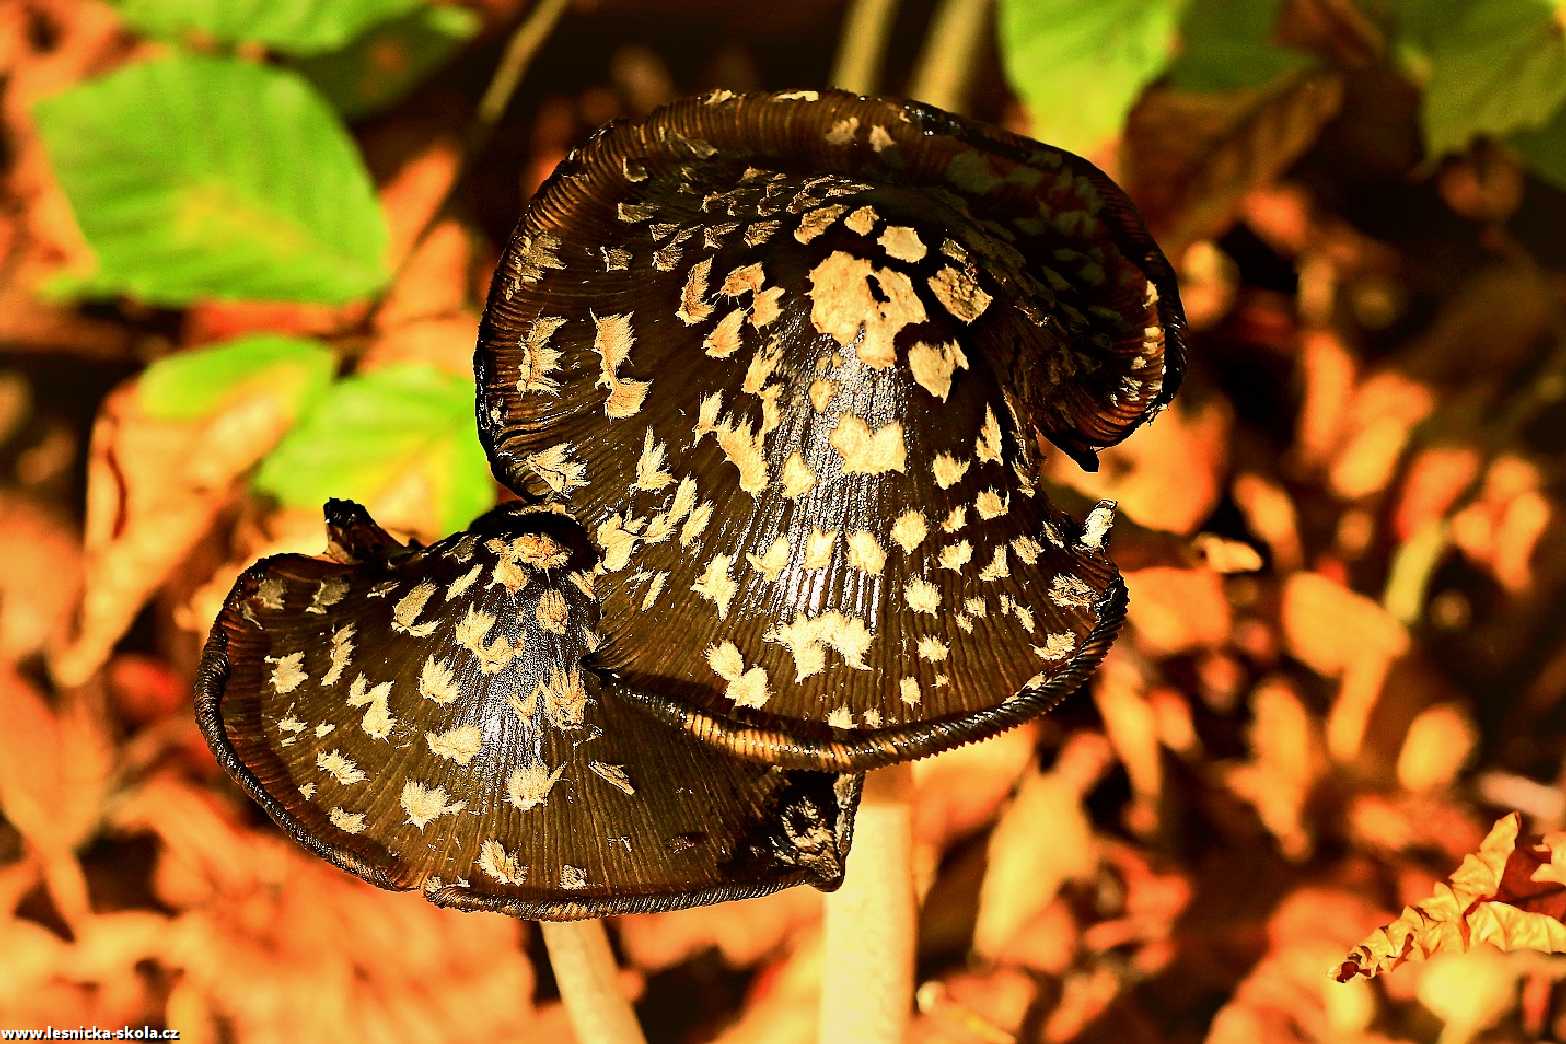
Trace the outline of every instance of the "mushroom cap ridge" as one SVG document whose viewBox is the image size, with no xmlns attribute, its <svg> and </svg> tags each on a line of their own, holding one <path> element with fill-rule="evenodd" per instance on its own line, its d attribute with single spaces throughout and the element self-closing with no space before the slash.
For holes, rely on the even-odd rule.
<svg viewBox="0 0 1566 1044">
<path fill-rule="evenodd" d="M 604 671 L 666 720 L 745 755 L 792 766 L 865 767 L 977 739 L 1046 709 L 1082 680 L 1112 640 L 1125 607 L 1124 587 L 1102 547 L 1107 511 L 1084 524 L 1055 509 L 1035 487 L 1038 431 L 1085 463 L 1168 401 L 1183 369 L 1182 317 L 1170 270 L 1117 187 L 1080 158 L 931 109 L 837 93 L 728 96 L 722 92 L 603 130 L 566 160 L 529 206 L 495 275 L 476 354 L 480 430 L 498 477 L 526 495 L 563 501 L 603 549 Z"/>
<path fill-rule="evenodd" d="M 604 690 L 583 663 L 596 620 L 586 576 L 593 552 L 570 519 L 514 504 L 498 508 L 463 532 L 424 548 L 402 548 L 357 506 L 334 500 L 327 508 L 333 561 L 283 554 L 256 563 L 238 579 L 207 642 L 196 683 L 196 718 L 218 762 L 293 839 L 317 855 L 383 888 L 420 890 L 436 905 L 553 920 L 672 909 L 762 895 L 798 883 L 829 890 L 840 884 L 861 779 L 855 776 L 785 771 L 732 758 L 697 742 Z"/>
</svg>

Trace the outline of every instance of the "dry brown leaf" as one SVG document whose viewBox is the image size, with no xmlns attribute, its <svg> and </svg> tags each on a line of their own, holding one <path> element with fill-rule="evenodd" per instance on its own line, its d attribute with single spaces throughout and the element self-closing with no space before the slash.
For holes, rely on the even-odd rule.
<svg viewBox="0 0 1566 1044">
<path fill-rule="evenodd" d="M 1326 330 L 1308 330 L 1301 337 L 1299 360 L 1299 377 L 1302 387 L 1302 397 L 1293 449 L 1295 456 L 1308 468 L 1324 467 L 1340 445 L 1354 389 L 1359 379 L 1359 362 L 1337 334 Z"/>
<path fill-rule="evenodd" d="M 1140 669 L 1122 648 L 1111 650 L 1101 667 L 1093 693 L 1110 743 L 1130 778 L 1134 804 L 1127 811 L 1128 826 L 1139 832 L 1147 832 L 1157 826 L 1157 806 L 1163 783 L 1161 752 L 1156 715 L 1147 697 Z"/>
<path fill-rule="evenodd" d="M 710 948 L 717 950 L 730 967 L 747 968 L 786 946 L 790 939 L 820 923 L 821 899 L 815 892 L 804 889 L 788 889 L 744 903 L 744 917 L 736 917 L 733 908 L 721 905 L 655 914 L 628 915 L 618 919 L 620 939 L 628 959 L 638 967 L 653 972 L 672 967 Z"/>
<path fill-rule="evenodd" d="M 1401 541 L 1407 541 L 1425 527 L 1444 519 L 1479 475 L 1482 460 L 1477 448 L 1462 446 L 1437 446 L 1416 452 L 1409 461 L 1398 501 L 1393 516 L 1393 531 Z"/>
<path fill-rule="evenodd" d="M 972 947 L 977 955 L 996 960 L 1023 927 L 1050 904 L 1060 887 L 1068 881 L 1090 875 L 1098 864 L 1098 847 L 1092 825 L 1082 805 L 1083 797 L 1108 767 L 1111 751 L 1107 740 L 1093 733 L 1080 733 L 1070 738 L 1050 772 L 1036 772 L 1026 777 L 989 838 L 988 863 L 981 887 Z"/>
<path fill-rule="evenodd" d="M 1450 786 L 1473 753 L 1479 737 L 1476 727 L 1466 709 L 1457 704 L 1443 703 L 1423 709 L 1411 723 L 1396 763 L 1396 775 L 1401 787 L 1414 792 L 1436 790 Z"/>
<path fill-rule="evenodd" d="M 1247 764 L 1230 767 L 1225 774 L 1226 785 L 1253 805 L 1264 826 L 1276 838 L 1284 855 L 1296 861 L 1310 856 L 1315 841 L 1306 813 L 1306 802 L 1326 769 L 1319 724 L 1290 684 L 1278 677 L 1261 682 L 1252 694 L 1252 720 L 1248 732 L 1252 756 Z"/>
<path fill-rule="evenodd" d="M 449 373 L 466 377 L 471 376 L 473 332 L 478 328 L 477 312 L 459 311 L 451 314 L 402 322 L 378 335 L 362 361 L 362 370 L 413 363 L 430 365 Z"/>
<path fill-rule="evenodd" d="M 796 938 L 789 952 L 757 975 L 738 1019 L 715 1038 L 716 1044 L 812 1044 L 817 1038 L 817 1012 L 822 962 L 820 931 L 811 930 Z"/>
<path fill-rule="evenodd" d="M 1359 753 L 1374 706 L 1393 661 L 1409 647 L 1408 631 L 1380 605 L 1319 573 L 1296 573 L 1283 584 L 1282 629 L 1289 652 L 1324 677 L 1342 679 L 1328 718 L 1327 737 L 1328 751 L 1339 761 L 1350 761 Z"/>
<path fill-rule="evenodd" d="M 1451 540 L 1472 560 L 1488 568 L 1497 581 L 1512 592 L 1525 592 L 1534 585 L 1534 554 L 1558 512 L 1543 490 L 1544 476 L 1536 463 L 1513 456 L 1502 456 L 1488 467 L 1477 500 L 1455 514 L 1451 521 Z"/>
<path fill-rule="evenodd" d="M 79 544 L 63 519 L 26 496 L 0 493 L 0 560 L 6 564 L 0 575 L 0 658 L 14 663 L 36 653 L 61 634 L 80 592 L 82 556 Z"/>
<path fill-rule="evenodd" d="M 536 1037 L 530 1004 L 533 976 L 523 948 L 524 926 L 508 918 L 440 910 L 409 895 L 381 891 L 325 863 L 272 831 L 246 830 L 231 807 L 196 788 L 171 779 L 154 779 L 126 796 L 114 820 L 124 832 L 151 832 L 161 843 L 155 882 L 161 900 L 178 911 L 164 944 L 163 964 L 179 971 L 201 998 L 181 1000 L 234 1024 L 237 1038 L 258 1040 L 351 1039 L 528 1039 Z"/>
<path fill-rule="evenodd" d="M 1344 499 L 1355 499 L 1381 493 L 1387 489 L 1415 427 L 1435 409 L 1435 396 L 1430 387 L 1400 372 L 1384 370 L 1369 376 L 1359 384 L 1347 409 L 1343 427 L 1338 434 L 1339 443 L 1329 465 L 1328 480 L 1333 490 Z"/>
<path fill-rule="evenodd" d="M 1045 469 L 1048 480 L 1073 488 L 1093 500 L 1115 500 L 1124 514 L 1143 525 L 1178 534 L 1190 534 L 1208 517 L 1221 495 L 1232 421 L 1228 405 L 1217 400 L 1196 404 L 1186 397 L 1161 414 L 1155 422 L 1137 430 L 1121 444 L 1101 452 L 1099 472 L 1085 473 L 1062 454 L 1051 454 Z"/>
<path fill-rule="evenodd" d="M 368 307 L 362 302 L 338 306 L 300 303 L 236 301 L 200 301 L 186 310 L 182 331 L 184 344 L 204 344 L 231 339 L 247 334 L 265 334 L 302 336 L 323 335 L 349 327 L 361 320 Z"/>
<path fill-rule="evenodd" d="M 1566 952 L 1566 926 L 1560 919 L 1566 912 L 1566 834 L 1553 834 L 1517 842 L 1522 818 L 1514 812 L 1497 821 L 1477 852 L 1466 856 L 1448 881 L 1437 885 L 1432 897 L 1406 908 L 1396 920 L 1378 929 L 1353 950 L 1335 973 L 1339 982 L 1393 970 L 1410 958 L 1423 959 L 1439 954 L 1462 953 L 1487 943 L 1502 950 L 1535 950 L 1547 953 Z"/>
<path fill-rule="evenodd" d="M 1342 100 L 1342 78 L 1335 72 L 1309 68 L 1265 87 L 1203 93 L 1161 87 L 1145 92 L 1129 116 L 1121 152 L 1132 195 L 1165 251 L 1177 255 L 1188 243 L 1222 232 L 1233 218 L 1246 191 L 1275 178 L 1313 143 L 1320 130 L 1337 112 Z"/>
<path fill-rule="evenodd" d="M 117 388 L 104 403 L 94 428 L 88 468 L 85 588 L 75 634 L 51 656 L 51 668 L 62 685 L 76 685 L 87 679 L 101 666 L 146 599 L 194 547 L 239 492 L 239 479 L 281 439 L 296 419 L 299 396 L 263 385 L 252 385 L 215 415 L 188 421 L 153 418 L 139 407 L 135 382 Z"/>
<path fill-rule="evenodd" d="M 115 753 L 99 722 L 100 714 L 80 695 L 70 695 L 54 707 L 9 664 L 0 665 L 0 810 L 45 863 L 69 858 L 74 849 L 89 838 L 102 815 Z"/>
<path fill-rule="evenodd" d="M 1248 473 L 1236 476 L 1232 488 L 1234 500 L 1245 517 L 1247 525 L 1267 546 L 1270 552 L 1274 571 L 1281 574 L 1293 572 L 1303 566 L 1304 556 L 1297 511 L 1293 500 L 1283 486 L 1259 474 Z"/>
<path fill-rule="evenodd" d="M 1230 607 L 1221 576 L 1212 570 L 1155 567 L 1126 572 L 1125 579 L 1130 595 L 1129 618 L 1138 647 L 1150 655 L 1172 655 L 1218 646 L 1228 638 L 1231 626 Z"/>
<path fill-rule="evenodd" d="M 1279 17 L 1278 32 L 1279 42 L 1291 47 L 1330 55 L 1337 63 L 1352 68 L 1362 67 L 1379 59 L 1386 51 L 1386 40 L 1382 31 L 1354 0 L 1287 0 Z"/>
<path fill-rule="evenodd" d="M 912 764 L 916 787 L 914 801 L 914 835 L 916 844 L 941 848 L 991 822 L 1032 762 L 1038 737 L 1037 723 L 1030 722 L 985 741 L 948 750 Z"/>
</svg>

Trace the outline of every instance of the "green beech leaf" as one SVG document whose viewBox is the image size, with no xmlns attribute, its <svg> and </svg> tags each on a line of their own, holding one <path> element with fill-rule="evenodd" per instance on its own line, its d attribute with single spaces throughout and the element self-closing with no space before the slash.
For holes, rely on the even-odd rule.
<svg viewBox="0 0 1566 1044">
<path fill-rule="evenodd" d="M 137 384 L 137 400 L 146 414 L 163 419 L 187 419 L 213 414 L 250 391 L 264 389 L 302 407 L 330 383 L 335 365 L 333 353 L 316 341 L 272 335 L 254 335 L 237 338 L 221 344 L 182 351 L 154 362 L 143 372 Z"/>
<path fill-rule="evenodd" d="M 1075 152 L 1089 152 L 1119 133 L 1129 110 L 1143 87 L 1163 71 L 1172 49 L 1181 0 L 1001 0 L 999 15 L 1000 48 L 1008 80 L 1031 112 L 1033 136 Z"/>
<path fill-rule="evenodd" d="M 1169 69 L 1170 82 L 1180 88 L 1198 91 L 1216 91 L 1263 85 L 1310 62 L 1309 57 L 1272 42 L 1283 0 L 1190 0 L 1179 29 L 1180 41 L 1179 53 Z"/>
<path fill-rule="evenodd" d="M 366 296 L 385 284 L 386 224 L 371 182 L 352 140 L 325 102 L 295 73 L 234 60 L 184 54 L 128 67 L 40 102 L 34 112 L 49 156 L 98 266 L 80 289 L 97 294 L 123 293 L 154 304 L 180 305 L 202 298 L 278 300 L 335 304 Z"/>
<path fill-rule="evenodd" d="M 1566 190 L 1566 107 L 1562 107 L 1549 122 L 1542 127 L 1514 135 L 1510 141 L 1530 170 L 1557 187 Z"/>
<path fill-rule="evenodd" d="M 477 32 L 481 23 L 480 17 L 469 9 L 446 6 L 423 6 L 395 19 L 376 26 L 339 51 L 300 60 L 296 66 L 340 112 L 351 118 L 366 116 L 396 104 Z"/>
<path fill-rule="evenodd" d="M 255 42 L 284 53 L 307 54 L 335 50 L 345 45 L 375 25 L 400 16 L 421 5 L 425 0 L 113 0 L 127 24 L 145 34 L 167 39 L 205 38 L 226 43 Z"/>
<path fill-rule="evenodd" d="M 422 364 L 388 368 L 345 379 L 332 386 L 263 462 L 256 477 L 257 488 L 292 506 L 317 507 L 333 496 L 374 506 L 387 498 L 403 502 L 414 488 L 433 532 L 448 533 L 464 525 L 494 502 L 494 486 L 486 458 L 477 439 L 473 381 Z"/>
<path fill-rule="evenodd" d="M 1484 0 L 1464 4 L 1427 2 L 1411 4 L 1410 13 L 1417 13 L 1408 28 L 1411 36 L 1428 41 L 1428 69 L 1421 118 L 1430 155 L 1466 147 L 1475 134 L 1503 135 L 1543 125 L 1566 99 L 1566 4 L 1556 0 Z"/>
</svg>

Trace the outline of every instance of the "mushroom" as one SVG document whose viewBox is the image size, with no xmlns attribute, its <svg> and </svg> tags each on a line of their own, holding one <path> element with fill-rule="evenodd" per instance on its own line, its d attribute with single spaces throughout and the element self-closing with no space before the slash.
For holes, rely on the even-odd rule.
<svg viewBox="0 0 1566 1044">
<path fill-rule="evenodd" d="M 594 918 L 616 912 L 664 910 L 755 896 L 798 883 L 833 889 L 841 880 L 860 777 L 816 771 L 788 771 L 736 759 L 696 742 L 604 689 L 582 662 L 598 642 L 592 571 L 595 555 L 582 529 L 560 513 L 513 503 L 495 509 L 465 530 L 426 547 L 401 545 L 352 502 L 327 504 L 328 558 L 282 555 L 262 560 L 238 578 L 207 643 L 197 683 L 196 717 L 219 763 L 291 837 L 321 857 L 385 889 L 418 889 L 436 905 L 549 921 Z M 612 990 L 600 931 L 596 941 L 551 928 L 545 938 L 561 963 Z M 600 993 L 573 998 L 568 968 L 557 968 L 564 995 L 596 1019 L 623 1006 Z"/>
<path fill-rule="evenodd" d="M 522 495 L 563 504 L 587 528 L 603 557 L 598 567 L 604 638 L 595 660 L 607 686 L 708 743 L 779 766 L 847 770 L 897 763 L 985 737 L 1045 711 L 1083 682 L 1113 641 L 1126 608 L 1125 586 L 1104 548 L 1115 505 L 1104 501 L 1079 521 L 1054 508 L 1036 482 L 1046 440 L 1084 467 L 1171 401 L 1184 370 L 1183 317 L 1172 271 L 1121 190 L 1083 158 L 923 105 L 816 90 L 741 95 L 720 91 L 604 128 L 566 158 L 526 208 L 493 279 L 476 350 L 480 435 L 499 478 Z M 861 949 L 842 965 L 891 974 L 892 1009 L 907 1008 L 911 896 L 906 865 L 883 874 L 872 864 L 907 860 L 906 768 L 861 813 L 854 872 L 842 895 L 855 920 L 835 929 L 829 903 L 829 950 L 850 940 Z M 897 1034 L 886 1009 L 829 1029 L 844 1040 Z M 878 995 L 828 956 L 828 995 Z"/>
<path fill-rule="evenodd" d="M 1171 271 L 1118 187 L 1080 157 L 919 105 L 823 91 L 739 96 L 720 92 L 604 129 L 566 159 L 528 206 L 496 271 L 476 350 L 481 434 L 499 476 L 516 491 L 565 501 L 599 546 L 605 643 L 597 658 L 607 677 L 664 719 L 742 755 L 797 767 L 863 768 L 926 754 L 988 735 L 1041 712 L 1077 686 L 1110 645 L 1125 610 L 1125 589 L 1103 546 L 1114 505 L 1102 503 L 1080 522 L 1055 509 L 1036 484 L 1040 434 L 1085 465 L 1170 400 L 1183 367 L 1183 321 Z"/>
</svg>

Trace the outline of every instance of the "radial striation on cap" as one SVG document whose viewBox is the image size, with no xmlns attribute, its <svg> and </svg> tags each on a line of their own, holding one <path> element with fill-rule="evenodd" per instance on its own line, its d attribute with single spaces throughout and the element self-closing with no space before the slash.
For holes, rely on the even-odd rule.
<svg viewBox="0 0 1566 1044">
<path fill-rule="evenodd" d="M 197 719 L 221 765 L 291 836 L 322 857 L 384 888 L 419 889 L 436 905 L 500 911 L 531 919 L 571 919 L 624 911 L 661 910 L 754 896 L 799 883 L 834 889 L 842 877 L 859 777 L 773 768 L 728 757 L 604 691 L 584 662 L 598 641 L 592 550 L 578 526 L 559 514 L 513 504 L 498 508 L 462 532 L 427 547 L 404 547 L 379 529 L 357 505 L 334 501 L 327 507 L 332 560 L 285 554 L 264 560 L 239 577 L 206 647 L 197 687 Z"/>
<path fill-rule="evenodd" d="M 1045 709 L 1079 683 L 1112 641 L 1124 611 L 1125 590 L 1103 547 L 1112 504 L 1079 521 L 1054 508 L 1035 484 L 1043 444 L 1051 441 L 1085 466 L 1169 401 L 1181 377 L 1183 319 L 1171 271 L 1120 189 L 1082 158 L 926 107 L 824 91 L 739 96 L 721 92 L 604 129 L 566 159 L 528 207 L 497 270 L 476 349 L 480 432 L 499 477 L 517 491 L 561 504 L 584 523 L 599 550 L 604 643 L 597 656 L 608 680 L 666 720 L 741 754 L 792 766 L 865 767 L 977 739 Z"/>
</svg>

